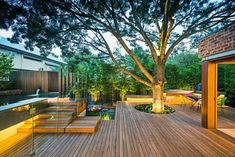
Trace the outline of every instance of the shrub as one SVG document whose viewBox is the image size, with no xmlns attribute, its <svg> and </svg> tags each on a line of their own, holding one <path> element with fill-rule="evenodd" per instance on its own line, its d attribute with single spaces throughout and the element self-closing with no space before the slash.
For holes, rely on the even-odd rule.
<svg viewBox="0 0 235 157">
<path fill-rule="evenodd" d="M 5 81 L 8 80 L 9 77 L 12 70 L 13 64 L 13 58 L 11 56 L 4 54 L 0 53 L 0 79 L 1 81 Z"/>
<path fill-rule="evenodd" d="M 112 120 L 112 116 L 108 114 L 101 114 L 101 119 L 104 120 Z"/>
<path fill-rule="evenodd" d="M 152 104 L 144 104 L 140 105 L 134 106 L 136 107 L 134 108 L 142 112 L 151 113 L 155 113 L 153 112 L 152 111 Z M 164 113 L 162 114 L 165 114 L 174 113 L 175 111 L 176 110 L 171 107 L 166 105 L 164 105 Z"/>
</svg>

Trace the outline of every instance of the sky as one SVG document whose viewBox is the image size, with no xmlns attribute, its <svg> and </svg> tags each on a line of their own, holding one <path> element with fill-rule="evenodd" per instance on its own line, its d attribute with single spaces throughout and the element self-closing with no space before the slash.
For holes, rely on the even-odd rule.
<svg viewBox="0 0 235 157">
<path fill-rule="evenodd" d="M 114 37 L 113 38 L 111 34 L 107 33 L 108 34 L 104 34 L 104 36 L 107 41 L 109 45 L 112 50 L 116 47 L 117 43 L 117 41 Z M 9 30 L 0 29 L 0 37 L 9 38 L 11 38 L 13 34 L 13 32 L 10 28 Z M 58 48 L 54 48 L 53 47 L 52 52 L 58 56 L 61 56 L 61 52 L 60 48 L 56 47 Z M 23 44 L 25 43 L 20 43 Z"/>
<path fill-rule="evenodd" d="M 104 33 L 106 34 L 103 34 L 111 49 L 111 50 L 115 50 L 116 46 L 117 48 L 118 43 L 117 39 L 114 37 L 109 33 Z M 3 37 L 8 38 L 12 37 L 13 33 L 11 29 L 7 30 L 0 29 L 0 37 Z M 60 48 L 58 47 L 52 49 L 52 53 L 56 54 L 56 55 L 61 57 L 62 54 Z M 189 39 L 185 39 L 184 42 L 186 42 L 185 46 L 186 46 L 189 50 L 190 46 L 187 42 L 190 42 Z M 142 42 L 138 42 L 139 45 L 145 49 L 146 47 L 146 45 Z M 124 49 L 122 48 L 120 49 L 119 49 L 121 54 L 124 55 L 126 53 Z M 182 28 L 177 28 L 176 31 L 178 32 L 182 32 Z M 92 36 L 92 34 L 88 34 L 91 36 Z M 129 46 L 128 42 L 127 43 Z M 24 44 L 23 42 L 22 44 Z"/>
<path fill-rule="evenodd" d="M 13 34 L 12 30 L 9 29 L 9 30 L 0 29 L 0 37 L 9 38 L 11 38 Z M 61 52 L 60 48 L 54 48 L 53 47 L 52 52 L 58 56 L 61 56 Z"/>
</svg>

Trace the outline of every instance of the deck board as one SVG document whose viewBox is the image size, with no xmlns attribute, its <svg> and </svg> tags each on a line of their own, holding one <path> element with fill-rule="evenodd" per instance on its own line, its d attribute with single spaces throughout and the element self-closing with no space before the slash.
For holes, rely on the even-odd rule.
<svg viewBox="0 0 235 157">
<path fill-rule="evenodd" d="M 210 156 L 217 157 L 221 156 L 226 157 L 230 157 L 235 156 L 235 144 L 229 141 L 210 130 L 202 128 L 200 122 L 200 114 L 185 107 L 175 106 L 176 110 L 176 113 L 167 115 L 149 114 L 140 112 L 136 110 L 131 106 L 127 106 L 122 103 L 117 103 L 115 120 L 107 121 L 101 121 L 99 128 L 95 134 L 60 134 L 56 135 L 48 134 L 38 134 L 35 141 L 36 155 L 40 157 L 52 156 L 87 157 L 99 156 L 102 157 L 128 157 L 126 156 L 141 157 L 172 156 L 193 157 Z M 15 156 L 16 153 L 19 156 L 26 156 L 30 151 L 30 142 L 25 141 L 19 145 L 15 146 L 4 152 L 3 156 Z M 234 122 L 222 118 L 221 120 L 231 127 L 235 126 Z"/>
</svg>

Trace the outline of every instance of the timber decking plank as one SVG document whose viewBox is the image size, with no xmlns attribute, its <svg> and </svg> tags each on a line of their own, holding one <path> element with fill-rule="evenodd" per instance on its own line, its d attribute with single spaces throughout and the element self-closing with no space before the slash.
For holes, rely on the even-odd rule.
<svg viewBox="0 0 235 157">
<path fill-rule="evenodd" d="M 235 156 L 235 144 L 223 138 L 214 132 L 201 127 L 200 120 L 200 116 L 199 112 L 193 111 L 186 107 L 173 106 L 177 109 L 176 113 L 167 115 L 149 114 L 136 111 L 132 106 L 127 106 L 120 102 L 117 103 L 115 120 L 109 121 L 102 121 L 97 132 L 94 134 L 66 134 L 60 135 L 43 134 L 36 135 L 35 144 L 36 152 L 37 156 L 62 156 L 75 157 L 79 156 L 91 157 L 95 156 L 110 157 L 124 157 L 128 156 L 139 157 L 172 156 L 193 157 L 210 156 L 217 157 L 221 156 L 230 157 Z M 26 141 L 22 145 L 11 148 L 4 153 L 11 157 L 16 154 L 20 156 L 25 156 L 24 152 L 29 152 L 30 148 L 30 143 Z M 234 122 L 222 118 L 222 122 L 226 122 L 226 126 L 235 126 Z M 89 119 L 89 125 L 94 123 Z M 84 125 L 86 124 L 80 121 L 80 124 Z"/>
</svg>

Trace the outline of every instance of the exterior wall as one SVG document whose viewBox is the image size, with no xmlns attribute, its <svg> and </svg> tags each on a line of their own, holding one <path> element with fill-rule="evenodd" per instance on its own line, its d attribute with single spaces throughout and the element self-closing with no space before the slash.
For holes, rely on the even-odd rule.
<svg viewBox="0 0 235 157">
<path fill-rule="evenodd" d="M 39 59 L 35 57 L 30 57 L 26 55 L 25 55 L 15 52 L 1 48 L 0 47 L 0 52 L 8 55 L 12 55 L 14 57 L 13 60 L 13 69 L 26 70 L 35 71 L 39 71 L 43 69 L 43 71 L 55 71 L 60 65 L 55 63 Z"/>
<path fill-rule="evenodd" d="M 235 23 L 207 37 L 200 41 L 199 46 L 199 50 L 198 55 L 203 58 L 202 67 L 202 108 L 201 113 L 202 119 L 201 123 L 203 127 L 210 129 L 216 129 L 217 127 L 217 101 L 218 69 L 217 65 L 221 63 L 225 64 L 229 64 L 235 61 L 235 52 L 234 54 L 235 46 Z"/>
<path fill-rule="evenodd" d="M 26 56 L 23 56 L 21 64 L 22 64 L 22 69 L 25 70 L 39 71 L 40 69 L 44 67 L 41 60 L 36 61 L 38 60 L 34 60 L 27 58 L 24 57 Z"/>
<path fill-rule="evenodd" d="M 198 53 L 199 57 L 205 57 L 209 56 L 223 52 L 229 51 L 235 49 L 235 24 L 232 25 L 205 38 L 199 42 L 199 51 Z"/>
<path fill-rule="evenodd" d="M 38 50 L 30 51 L 26 50 L 22 44 L 18 44 L 10 43 L 7 39 L 0 37 L 0 53 L 2 53 L 13 56 L 13 59 L 14 79 L 16 82 L 15 88 L 22 89 L 23 93 L 35 93 L 36 89 L 40 88 L 42 92 L 58 92 L 58 91 L 62 94 L 67 94 L 68 90 L 72 87 L 73 79 L 72 74 L 68 72 L 66 76 L 61 75 L 60 65 L 67 65 L 67 63 L 60 59 L 53 56 L 54 55 L 49 55 L 46 57 L 42 56 Z"/>
<path fill-rule="evenodd" d="M 44 69 L 42 70 L 47 71 L 58 71 L 59 69 L 59 65 L 54 63 L 44 61 L 43 65 L 44 63 Z"/>
</svg>

